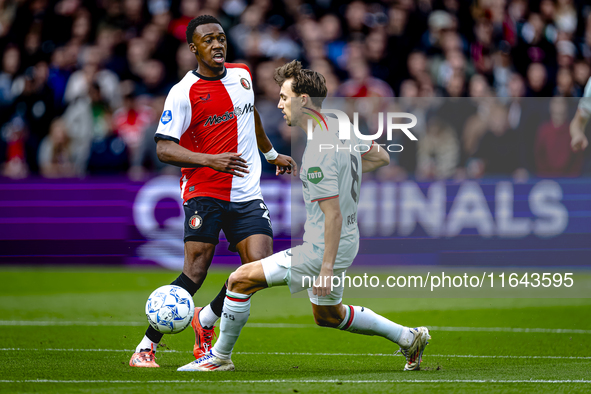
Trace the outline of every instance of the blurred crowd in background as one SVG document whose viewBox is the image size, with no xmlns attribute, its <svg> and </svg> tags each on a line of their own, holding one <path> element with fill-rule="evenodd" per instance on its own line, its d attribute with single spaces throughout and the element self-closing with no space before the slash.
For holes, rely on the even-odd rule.
<svg viewBox="0 0 591 394">
<path fill-rule="evenodd" d="M 256 104 L 270 138 L 279 152 L 289 152 L 293 133 L 276 108 L 279 89 L 272 79 L 274 68 L 294 58 L 326 76 L 330 97 L 396 97 L 429 101 L 424 130 L 417 130 L 419 141 L 404 143 L 404 152 L 392 155 L 392 164 L 377 175 L 384 179 L 446 179 L 500 175 L 525 179 L 529 176 L 577 176 L 590 173 L 586 154 L 571 152 L 568 128 L 578 101 L 569 97 L 580 97 L 591 74 L 591 5 L 585 0 L 388 0 L 377 1 L 293 0 L 0 0 L 0 155 L 1 175 L 20 179 L 36 173 L 46 177 L 72 177 L 90 174 L 128 174 L 135 180 L 157 172 L 178 172 L 157 160 L 153 138 L 168 90 L 197 64 L 186 43 L 185 28 L 193 17 L 207 13 L 220 19 L 229 41 L 227 61 L 247 63 L 255 81 Z M 269 164 L 264 171 L 275 171 Z"/>
</svg>

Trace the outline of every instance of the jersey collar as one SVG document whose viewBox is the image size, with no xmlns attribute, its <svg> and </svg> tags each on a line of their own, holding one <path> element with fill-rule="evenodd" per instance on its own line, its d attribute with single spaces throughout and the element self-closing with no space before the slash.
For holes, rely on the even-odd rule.
<svg viewBox="0 0 591 394">
<path fill-rule="evenodd" d="M 202 75 L 197 72 L 197 70 L 193 70 L 192 73 L 199 78 L 208 81 L 215 81 L 223 79 L 226 75 L 227 73 L 227 69 L 225 66 L 222 74 L 218 76 L 214 77 L 207 77 Z"/>
</svg>

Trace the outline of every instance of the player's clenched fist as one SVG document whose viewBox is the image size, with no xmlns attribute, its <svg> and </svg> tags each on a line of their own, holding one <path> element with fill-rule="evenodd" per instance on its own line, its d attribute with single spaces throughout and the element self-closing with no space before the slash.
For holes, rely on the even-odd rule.
<svg viewBox="0 0 591 394">
<path fill-rule="evenodd" d="M 242 158 L 240 153 L 227 152 L 222 154 L 210 155 L 207 166 L 215 170 L 220 172 L 229 173 L 236 176 L 242 177 L 249 172 L 246 160 Z"/>
<path fill-rule="evenodd" d="M 571 146 L 574 152 L 576 152 L 581 151 L 586 149 L 588 145 L 588 141 L 586 137 L 583 133 L 578 133 L 573 136 L 571 142 Z"/>
</svg>

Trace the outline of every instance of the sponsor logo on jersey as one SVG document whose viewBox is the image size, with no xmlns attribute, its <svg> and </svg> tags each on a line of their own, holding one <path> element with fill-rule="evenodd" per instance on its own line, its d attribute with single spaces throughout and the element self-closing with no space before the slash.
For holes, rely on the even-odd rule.
<svg viewBox="0 0 591 394">
<path fill-rule="evenodd" d="M 324 177 L 323 172 L 320 167 L 310 167 L 307 173 L 307 179 L 311 182 L 315 184 L 317 184 L 322 181 Z"/>
<path fill-rule="evenodd" d="M 227 111 L 222 115 L 215 115 L 209 116 L 202 126 L 211 126 L 219 124 L 235 118 L 236 117 L 250 112 L 254 112 L 254 105 L 250 103 L 246 103 L 242 108 L 238 106 L 232 111 Z"/>
<path fill-rule="evenodd" d="M 172 120 L 172 112 L 169 110 L 165 110 L 162 115 L 161 118 L 161 120 L 162 124 L 166 125 L 168 123 Z"/>
<path fill-rule="evenodd" d="M 205 102 L 210 101 L 211 97 L 210 93 L 208 93 L 206 97 L 200 97 L 201 100 Z"/>
<path fill-rule="evenodd" d="M 240 82 L 243 88 L 247 90 L 250 90 L 251 86 L 250 87 L 250 83 L 246 78 L 242 77 L 240 80 Z"/>
<path fill-rule="evenodd" d="M 189 220 L 189 225 L 192 229 L 196 229 L 200 228 L 203 222 L 202 218 L 198 215 L 193 215 Z"/>
</svg>

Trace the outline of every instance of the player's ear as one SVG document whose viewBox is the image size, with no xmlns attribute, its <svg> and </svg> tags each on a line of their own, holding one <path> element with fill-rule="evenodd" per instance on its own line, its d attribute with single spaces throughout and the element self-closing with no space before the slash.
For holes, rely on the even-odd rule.
<svg viewBox="0 0 591 394">
<path fill-rule="evenodd" d="M 190 51 L 195 54 L 197 53 L 197 48 L 195 44 L 194 43 L 190 43 L 189 46 Z"/>
<path fill-rule="evenodd" d="M 304 94 L 303 94 L 299 97 L 301 97 L 301 101 L 302 107 L 304 107 L 308 105 L 310 99 L 308 95 Z"/>
</svg>

